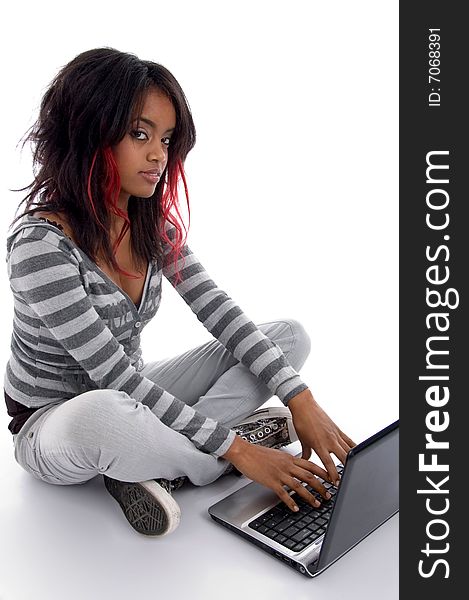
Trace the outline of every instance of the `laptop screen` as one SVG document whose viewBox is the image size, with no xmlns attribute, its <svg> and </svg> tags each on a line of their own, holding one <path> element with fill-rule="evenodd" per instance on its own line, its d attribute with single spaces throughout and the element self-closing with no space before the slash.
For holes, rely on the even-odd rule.
<svg viewBox="0 0 469 600">
<path fill-rule="evenodd" d="M 319 570 L 327 566 L 339 558 L 346 552 L 399 510 L 399 433 L 397 421 L 353 449 L 349 455 L 334 510 L 333 518 L 329 524 L 315 570 Z"/>
</svg>

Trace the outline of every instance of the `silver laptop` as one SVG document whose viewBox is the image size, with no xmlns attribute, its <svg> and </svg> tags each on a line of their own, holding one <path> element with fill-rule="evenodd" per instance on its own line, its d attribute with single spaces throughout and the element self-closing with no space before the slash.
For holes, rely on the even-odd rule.
<svg viewBox="0 0 469 600">
<path fill-rule="evenodd" d="M 291 492 L 301 510 L 294 514 L 270 489 L 255 482 L 250 483 L 208 508 L 208 512 L 213 519 L 306 576 L 313 577 L 318 575 L 396 513 L 399 509 L 399 421 L 395 421 L 349 451 L 345 465 L 338 465 L 341 481 L 339 488 L 321 480 L 332 495 L 331 500 L 325 501 L 307 485 L 308 490 L 316 494 L 323 504 L 316 510 L 296 494 Z"/>
</svg>

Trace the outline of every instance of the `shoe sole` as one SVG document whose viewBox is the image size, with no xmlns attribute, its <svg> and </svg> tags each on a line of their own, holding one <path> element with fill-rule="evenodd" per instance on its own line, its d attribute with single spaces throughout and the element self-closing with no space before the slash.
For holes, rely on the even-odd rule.
<svg viewBox="0 0 469 600">
<path fill-rule="evenodd" d="M 151 480 L 137 483 L 128 483 L 115 480 L 105 476 L 104 480 L 106 488 L 120 506 L 130 524 L 138 533 L 150 536 L 166 536 L 176 529 L 180 521 L 180 508 L 170 494 L 156 482 Z"/>
<path fill-rule="evenodd" d="M 235 426 L 237 427 L 254 422 L 260 419 L 275 418 L 286 418 L 290 443 L 298 441 L 298 437 L 293 425 L 292 417 L 290 409 L 287 407 L 265 407 L 267 408 L 257 410 L 251 415 Z"/>
</svg>

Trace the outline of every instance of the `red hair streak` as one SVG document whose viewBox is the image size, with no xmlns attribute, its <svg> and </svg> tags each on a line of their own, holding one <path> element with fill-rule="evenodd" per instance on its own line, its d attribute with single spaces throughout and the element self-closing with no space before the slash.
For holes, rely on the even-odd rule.
<svg viewBox="0 0 469 600">
<path fill-rule="evenodd" d="M 117 240 L 115 242 L 113 248 L 113 254 L 115 254 L 126 233 L 130 227 L 130 222 L 127 213 L 121 210 L 117 205 L 120 189 L 120 178 L 112 151 L 109 147 L 103 150 L 104 159 L 105 173 L 104 190 L 105 202 L 110 208 L 112 213 L 122 218 L 125 222 Z M 123 271 L 127 276 L 133 276 Z"/>
<path fill-rule="evenodd" d="M 168 236 L 164 227 L 160 234 L 166 243 L 172 247 L 170 255 L 174 257 L 173 263 L 175 268 L 176 278 L 176 284 L 181 281 L 180 270 L 184 268 L 185 258 L 182 254 L 182 249 L 187 238 L 187 229 L 185 229 L 186 233 L 185 239 L 183 239 L 182 229 L 179 223 L 175 220 L 171 214 L 171 210 L 174 206 L 178 216 L 182 223 L 182 218 L 178 208 L 178 184 L 180 175 L 183 182 L 188 210 L 189 223 L 188 227 L 190 227 L 190 215 L 189 194 L 182 161 L 179 159 L 168 172 L 168 183 L 162 197 L 162 202 L 163 224 L 167 221 L 176 227 L 174 243 Z M 183 261 L 181 269 L 177 270 L 177 263 L 181 257 Z"/>
<path fill-rule="evenodd" d="M 101 222 L 97 214 L 94 203 L 91 190 L 91 180 L 94 168 L 98 153 L 97 150 L 93 156 L 93 157 L 88 178 L 87 185 L 87 194 L 96 220 L 105 232 L 105 227 Z"/>
</svg>

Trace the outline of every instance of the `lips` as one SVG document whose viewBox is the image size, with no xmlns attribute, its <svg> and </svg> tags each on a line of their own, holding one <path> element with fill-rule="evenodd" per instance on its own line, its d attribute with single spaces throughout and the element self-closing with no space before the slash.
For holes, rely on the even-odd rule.
<svg viewBox="0 0 469 600">
<path fill-rule="evenodd" d="M 162 172 L 156 169 L 152 169 L 152 170 L 143 171 L 140 173 L 143 173 L 151 175 L 157 175 L 157 176 L 161 177 Z"/>
<path fill-rule="evenodd" d="M 161 172 L 155 169 L 151 170 L 145 171 L 140 172 L 140 173 L 145 180 L 150 183 L 153 184 L 157 183 L 160 180 L 161 176 Z"/>
</svg>

